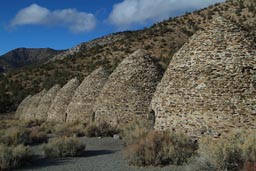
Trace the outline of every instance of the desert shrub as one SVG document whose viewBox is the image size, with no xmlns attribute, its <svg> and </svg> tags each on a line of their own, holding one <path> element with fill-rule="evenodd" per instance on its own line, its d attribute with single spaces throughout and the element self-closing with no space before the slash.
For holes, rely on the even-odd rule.
<svg viewBox="0 0 256 171">
<path fill-rule="evenodd" d="M 21 126 L 26 128 L 30 128 L 40 126 L 44 123 L 44 121 L 36 120 L 28 120 L 30 121 L 25 121 L 24 124 L 23 122 Z"/>
<path fill-rule="evenodd" d="M 114 134 L 118 134 L 119 133 L 119 129 L 113 126 L 112 126 L 106 122 L 102 122 L 98 123 L 92 123 L 87 126 L 85 131 L 85 135 L 89 137 L 106 137 L 110 136 L 111 138 Z"/>
<path fill-rule="evenodd" d="M 2 135 L 0 139 L 0 142 L 3 144 L 8 145 L 12 145 L 25 144 L 23 145 L 36 144 L 46 142 L 47 142 L 48 139 L 47 134 L 41 131 L 40 131 L 38 127 L 35 127 L 27 129 L 23 127 L 11 127 L 13 128 L 9 128 L 1 133 Z"/>
<path fill-rule="evenodd" d="M 243 152 L 243 156 L 246 161 L 255 162 L 256 162 L 256 132 L 254 131 L 246 131 L 248 132 L 243 132 L 244 140 L 244 142 L 242 146 Z"/>
<path fill-rule="evenodd" d="M 75 136 L 80 137 L 85 136 L 85 131 L 87 124 L 88 123 L 84 123 L 75 122 L 71 123 L 68 123 L 59 125 L 55 127 L 54 132 L 56 135 L 61 136 L 66 136 L 70 137 Z"/>
<path fill-rule="evenodd" d="M 13 125 L 17 125 L 21 122 L 19 120 L 13 119 L 0 119 L 0 129 L 7 129 L 11 127 L 13 127 Z"/>
<path fill-rule="evenodd" d="M 88 137 L 95 137 L 100 136 L 99 130 L 96 124 L 97 123 L 92 123 L 89 125 L 88 126 L 85 131 L 85 135 Z"/>
<path fill-rule="evenodd" d="M 30 161 L 32 154 L 31 156 L 30 150 L 26 147 L 22 145 L 19 145 L 15 147 L 9 147 L 5 145 L 1 144 L 0 145 L 0 170 L 8 170 L 19 167 L 25 164 L 29 161 Z"/>
<path fill-rule="evenodd" d="M 72 137 L 60 137 L 50 142 L 43 147 L 43 151 L 45 156 L 50 158 L 54 158 L 69 157 L 79 156 L 84 153 L 85 148 L 85 144 L 81 143 L 78 138 Z"/>
<path fill-rule="evenodd" d="M 218 170 L 242 170 L 250 165 L 256 165 L 256 133 L 249 131 L 240 131 L 242 130 L 233 132 L 228 135 L 217 140 L 213 140 L 209 137 L 201 138 L 199 146 L 199 155 L 205 158 L 208 163 L 210 163 L 210 166 Z"/>
<path fill-rule="evenodd" d="M 4 131 L 3 134 L 0 139 L 0 143 L 2 143 L 6 145 L 13 145 L 24 144 L 28 138 L 29 134 L 29 133 L 25 128 L 21 127 L 11 127 L 13 128 L 9 128 Z"/>
<path fill-rule="evenodd" d="M 126 144 L 130 144 L 135 143 L 142 137 L 144 137 L 151 129 L 152 131 L 152 124 L 148 121 L 144 119 L 140 119 L 142 120 L 134 120 L 133 122 L 129 122 L 129 123 L 123 126 L 122 125 L 121 131 L 121 135 L 123 139 L 124 139 Z"/>
<path fill-rule="evenodd" d="M 25 139 L 25 144 L 35 144 L 46 143 L 48 141 L 48 137 L 46 132 L 40 130 L 40 127 L 32 127 L 34 128 L 30 128 L 28 131 L 29 134 L 28 135 L 26 141 Z"/>
<path fill-rule="evenodd" d="M 144 136 L 143 136 L 135 143 L 127 145 L 124 151 L 125 156 L 128 160 L 131 165 L 142 166 L 146 166 L 151 165 L 155 166 L 160 165 L 174 164 L 179 165 L 187 162 L 189 158 L 196 154 L 197 147 L 197 143 L 193 142 L 189 137 L 184 134 L 165 132 L 151 131 Z"/>
<path fill-rule="evenodd" d="M 40 131 L 44 132 L 48 134 L 53 133 L 55 129 L 56 125 L 56 123 L 52 122 L 45 122 L 41 124 L 40 127 Z"/>
<path fill-rule="evenodd" d="M 0 121 L 1 125 L 0 123 L 0 129 L 6 129 L 14 127 L 30 128 L 41 126 L 44 122 L 42 121 L 34 120 L 36 121 L 29 120 L 31 121 L 25 121 L 14 119 L 4 119 Z"/>
</svg>

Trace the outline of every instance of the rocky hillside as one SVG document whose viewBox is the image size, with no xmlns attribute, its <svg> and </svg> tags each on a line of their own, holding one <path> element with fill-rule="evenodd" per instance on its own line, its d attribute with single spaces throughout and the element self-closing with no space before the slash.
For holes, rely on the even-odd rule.
<svg viewBox="0 0 256 171">
<path fill-rule="evenodd" d="M 158 23 L 147 29 L 132 32 L 128 31 L 119 33 L 111 34 L 89 42 L 82 43 L 75 47 L 70 49 L 69 50 L 54 57 L 53 60 L 61 59 L 68 57 L 87 57 L 93 55 L 94 49 L 98 49 L 97 55 L 101 54 L 113 58 L 113 56 L 123 55 L 134 51 L 139 48 L 143 48 L 158 57 L 167 58 L 173 55 L 181 46 L 184 42 L 200 28 L 204 27 L 207 22 L 212 18 L 214 14 L 218 14 L 227 18 L 241 25 L 252 34 L 256 37 L 256 2 L 253 0 L 230 0 L 225 3 L 217 4 L 201 10 L 192 13 L 188 13 L 183 16 L 169 19 L 165 21 Z"/>
<path fill-rule="evenodd" d="M 92 49 L 98 46 L 105 46 L 113 43 L 119 40 L 121 40 L 125 38 L 125 34 L 115 33 L 116 34 L 112 34 L 95 39 L 91 41 L 82 43 L 74 47 L 69 49 L 66 51 L 55 56 L 51 59 L 48 61 L 53 61 L 63 59 L 67 57 L 76 57 L 79 53 L 87 51 Z"/>
<path fill-rule="evenodd" d="M 81 80 L 83 78 L 100 66 L 106 66 L 111 72 L 120 62 L 124 57 L 139 49 L 143 49 L 151 56 L 159 58 L 159 63 L 166 69 L 174 53 L 178 51 L 183 44 L 188 41 L 189 37 L 195 33 L 199 28 L 203 28 L 214 16 L 216 13 L 235 22 L 246 30 L 245 32 L 251 34 L 251 36 L 255 42 L 256 36 L 256 0 L 229 0 L 223 3 L 214 5 L 204 9 L 178 17 L 169 19 L 159 23 L 154 24 L 152 27 L 146 29 L 135 31 L 129 31 L 112 34 L 89 42 L 83 43 L 65 52 L 54 57 L 52 61 L 47 62 L 39 67 L 21 69 L 21 70 L 9 73 L 1 76 L 4 79 L 0 79 L 0 102 L 9 106 L 4 108 L 1 104 L 0 111 L 3 112 L 7 109 L 11 110 L 15 109 L 20 101 L 27 96 L 28 92 L 32 94 L 38 92 L 44 88 L 48 89 L 56 84 L 64 85 L 71 78 L 76 77 Z M 23 98 L 17 98 L 16 94 Z M 15 85 L 15 88 L 14 88 L 9 85 Z M 17 88 L 22 91 L 16 91 Z"/>
<path fill-rule="evenodd" d="M 63 51 L 58 51 L 53 49 L 47 48 L 17 48 L 1 56 L 0 57 L 0 72 L 4 70 L 14 69 L 19 68 L 30 65 L 35 64 L 41 64 L 47 61 L 54 56 L 60 53 L 65 52 Z"/>
</svg>

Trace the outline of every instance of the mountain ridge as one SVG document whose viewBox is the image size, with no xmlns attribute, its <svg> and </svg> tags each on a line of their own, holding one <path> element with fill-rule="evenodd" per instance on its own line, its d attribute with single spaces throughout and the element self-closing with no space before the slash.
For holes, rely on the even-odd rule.
<svg viewBox="0 0 256 171">
<path fill-rule="evenodd" d="M 22 48 L 17 48 L 10 51 L 0 56 L 0 63 L 2 70 L 7 70 L 20 68 L 31 65 L 36 64 L 41 64 L 47 61 L 52 57 L 56 55 L 65 51 L 66 50 L 57 50 L 50 48 L 28 48 L 20 47 Z"/>
</svg>

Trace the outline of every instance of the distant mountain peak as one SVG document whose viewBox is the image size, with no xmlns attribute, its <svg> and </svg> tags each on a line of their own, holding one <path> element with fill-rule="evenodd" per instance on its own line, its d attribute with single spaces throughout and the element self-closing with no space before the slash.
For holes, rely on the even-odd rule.
<svg viewBox="0 0 256 171">
<path fill-rule="evenodd" d="M 55 50 L 51 48 L 29 48 L 19 47 L 21 48 L 17 48 L 10 51 L 1 56 L 0 57 L 0 71 L 19 68 L 29 65 L 45 63 L 43 62 L 47 61 L 54 56 L 60 53 L 64 52 L 64 50 Z"/>
</svg>

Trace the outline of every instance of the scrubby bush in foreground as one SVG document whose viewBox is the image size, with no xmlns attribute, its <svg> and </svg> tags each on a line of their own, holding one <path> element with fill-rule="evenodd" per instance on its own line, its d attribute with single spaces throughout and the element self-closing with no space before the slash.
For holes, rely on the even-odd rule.
<svg viewBox="0 0 256 171">
<path fill-rule="evenodd" d="M 199 148 L 199 152 L 200 156 L 204 158 L 211 166 L 217 170 L 224 170 L 237 171 L 241 170 L 250 171 L 256 171 L 256 133 L 252 131 L 236 131 L 228 135 L 217 140 L 213 140 L 209 137 L 203 138 L 200 141 Z"/>
<path fill-rule="evenodd" d="M 124 151 L 125 156 L 128 160 L 131 165 L 142 166 L 146 166 L 151 165 L 155 166 L 160 165 L 175 164 L 179 165 L 187 162 L 189 158 L 196 154 L 197 147 L 197 143 L 193 142 L 190 138 L 183 134 L 173 133 L 168 132 L 150 131 L 149 133 L 142 137 L 135 143 L 127 145 Z"/>
<path fill-rule="evenodd" d="M 18 126 L 20 127 L 15 127 L 9 128 L 6 130 L 2 131 L 2 135 L 0 138 L 0 143 L 2 143 L 8 145 L 15 145 L 22 144 L 26 145 L 35 144 L 46 142 L 47 142 L 48 139 L 47 134 L 41 131 L 40 131 L 39 127 L 26 128 L 22 127 Z"/>
<path fill-rule="evenodd" d="M 73 157 L 82 155 L 85 149 L 85 144 L 81 143 L 78 138 L 72 137 L 60 137 L 50 142 L 43 147 L 44 154 L 46 157 L 53 158 L 69 157 Z"/>
<path fill-rule="evenodd" d="M 29 161 L 30 161 L 31 157 L 31 156 L 30 152 L 28 148 L 23 146 L 24 145 L 19 145 L 15 147 L 9 147 L 5 145 L 1 144 L 0 145 L 0 170 L 8 170 L 19 167 L 25 164 Z"/>
<path fill-rule="evenodd" d="M 12 127 L 7 129 L 2 132 L 2 135 L 0 139 L 0 143 L 7 145 L 13 145 L 24 144 L 28 138 L 29 134 L 29 133 L 25 128 L 21 127 Z"/>
</svg>

